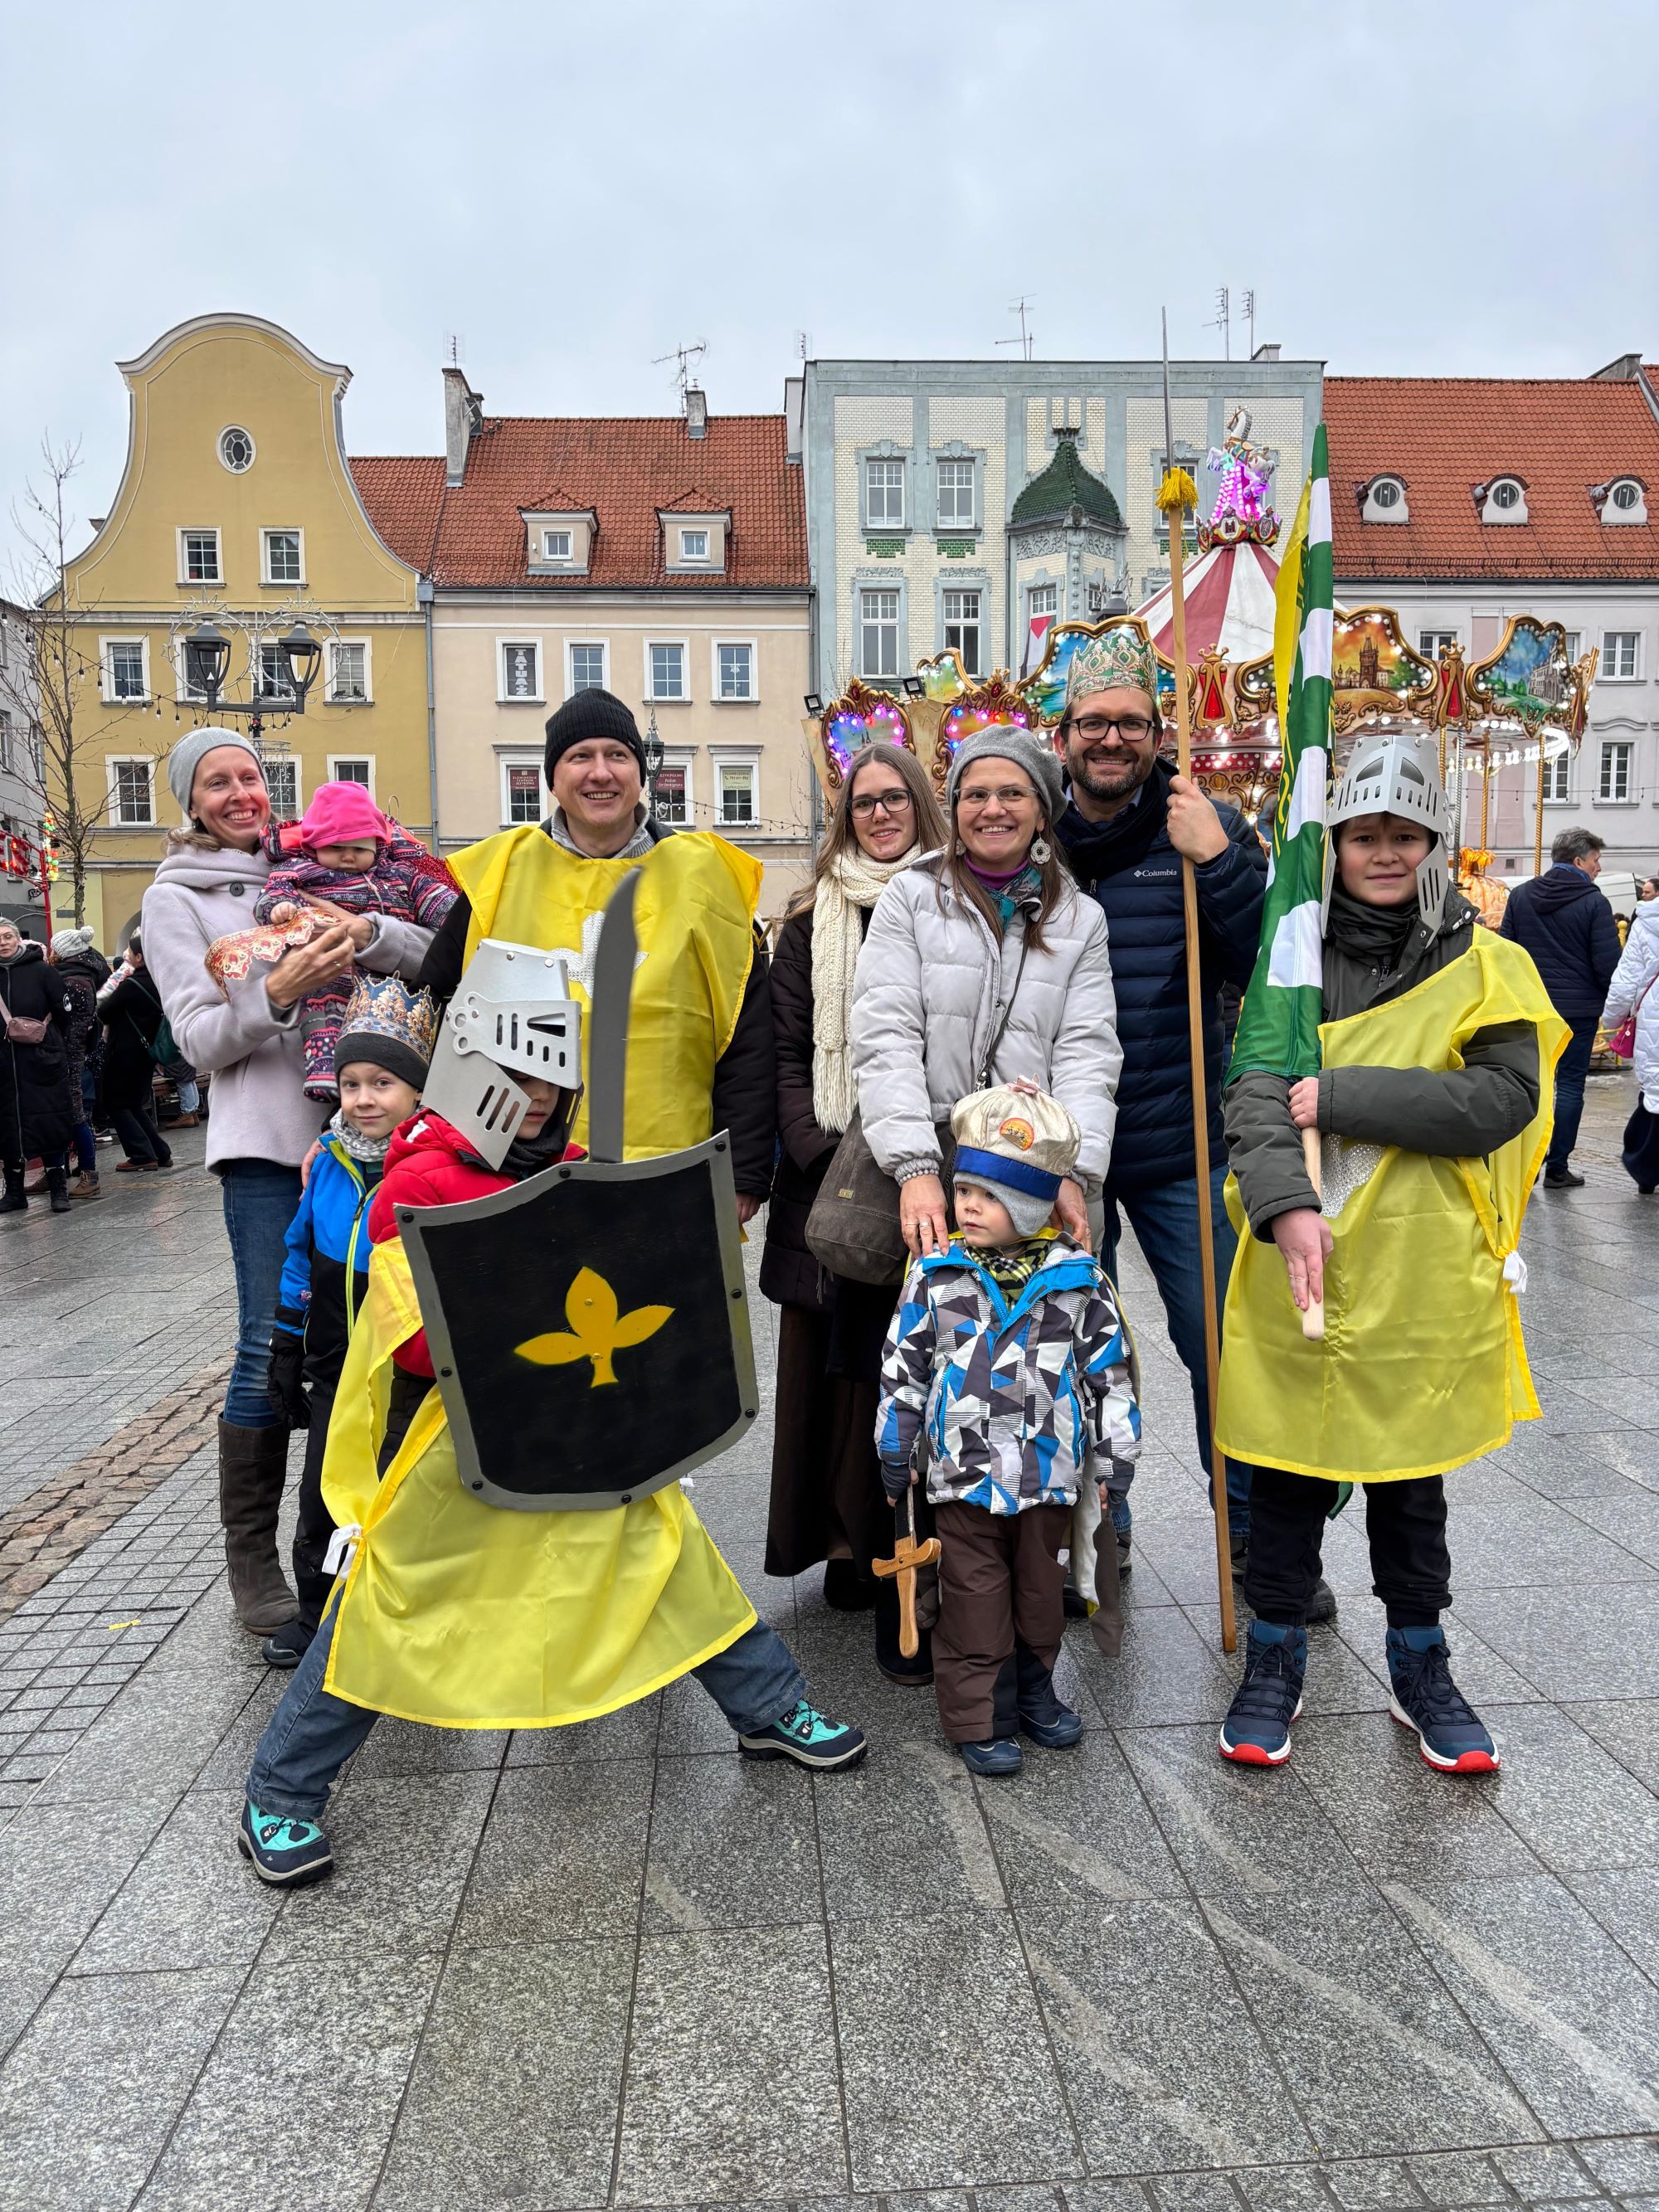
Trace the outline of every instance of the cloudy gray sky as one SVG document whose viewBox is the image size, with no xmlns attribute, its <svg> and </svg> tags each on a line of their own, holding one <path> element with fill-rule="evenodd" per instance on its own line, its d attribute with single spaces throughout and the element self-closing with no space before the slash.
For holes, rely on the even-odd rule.
<svg viewBox="0 0 1659 2212">
<path fill-rule="evenodd" d="M 1042 359 L 1147 356 L 1166 301 L 1174 353 L 1219 355 L 1214 288 L 1255 289 L 1258 336 L 1347 373 L 1579 374 L 1632 348 L 1659 356 L 1659 130 L 1655 130 L 1659 8 L 1645 0 L 1168 0 L 1133 7 L 1027 0 L 705 1 L 568 0 L 298 0 L 280 9 L 100 1 L 58 10 L 5 7 L 0 343 L 0 526 L 47 433 L 82 441 L 78 513 L 107 508 L 125 453 L 125 392 L 112 366 L 183 319 L 220 307 L 264 313 L 354 371 L 346 432 L 356 452 L 437 451 L 443 335 L 463 333 L 468 370 L 494 411 L 664 412 L 675 404 L 670 371 L 653 361 L 684 340 L 708 341 L 702 374 L 714 410 L 775 409 L 804 331 L 818 356 L 984 356 L 1016 328 L 1008 307 L 1024 291 Z"/>
</svg>

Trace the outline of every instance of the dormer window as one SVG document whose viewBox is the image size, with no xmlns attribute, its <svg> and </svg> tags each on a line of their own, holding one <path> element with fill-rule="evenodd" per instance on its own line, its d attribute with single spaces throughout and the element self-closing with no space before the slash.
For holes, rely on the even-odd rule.
<svg viewBox="0 0 1659 2212">
<path fill-rule="evenodd" d="M 1363 522 L 1405 523 L 1410 520 L 1404 480 L 1397 476 L 1383 473 L 1360 488 L 1360 511 Z"/>
<path fill-rule="evenodd" d="M 572 532 L 568 529 L 545 529 L 543 532 L 543 557 L 546 562 L 565 563 L 570 561 L 572 550 Z"/>
<path fill-rule="evenodd" d="M 1474 488 L 1474 495 L 1480 521 L 1486 524 L 1521 524 L 1529 521 L 1524 483 L 1515 476 L 1501 476 Z"/>
<path fill-rule="evenodd" d="M 591 567 L 592 543 L 597 533 L 597 519 L 592 510 L 522 510 L 526 530 L 526 564 L 531 574 L 586 574 Z"/>
<path fill-rule="evenodd" d="M 706 562 L 708 558 L 708 544 L 709 533 L 706 528 L 682 529 L 680 532 L 680 559 L 686 562 Z"/>
<path fill-rule="evenodd" d="M 1645 503 L 1645 489 L 1640 479 L 1626 476 L 1591 488 L 1591 497 L 1603 526 L 1645 525 L 1649 519 Z"/>
<path fill-rule="evenodd" d="M 732 520 L 728 512 L 689 511 L 689 501 L 677 511 L 658 510 L 662 535 L 662 556 L 665 568 L 671 573 L 724 571 Z"/>
</svg>

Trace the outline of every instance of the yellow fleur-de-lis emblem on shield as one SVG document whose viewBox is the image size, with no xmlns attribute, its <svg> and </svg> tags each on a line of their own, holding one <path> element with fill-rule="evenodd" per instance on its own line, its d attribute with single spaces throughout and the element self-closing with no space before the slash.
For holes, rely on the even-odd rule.
<svg viewBox="0 0 1659 2212">
<path fill-rule="evenodd" d="M 566 1297 L 565 1313 L 569 1330 L 542 1334 L 515 1346 L 515 1354 L 538 1364 L 559 1365 L 589 1358 L 593 1369 L 590 1388 L 616 1383 L 613 1352 L 641 1344 L 659 1330 L 675 1310 L 668 1305 L 643 1305 L 625 1315 L 619 1314 L 617 1296 L 610 1285 L 593 1270 L 584 1266 L 577 1273 Z"/>
</svg>

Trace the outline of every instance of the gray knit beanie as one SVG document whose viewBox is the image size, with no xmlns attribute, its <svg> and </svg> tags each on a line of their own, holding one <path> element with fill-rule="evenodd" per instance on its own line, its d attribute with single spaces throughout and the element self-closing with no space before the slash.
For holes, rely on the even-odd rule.
<svg viewBox="0 0 1659 2212">
<path fill-rule="evenodd" d="M 206 751 L 229 745 L 246 751 L 258 762 L 260 756 L 249 736 L 244 732 L 215 726 L 206 726 L 194 729 L 174 744 L 167 757 L 167 772 L 171 790 L 186 819 L 191 817 L 190 800 L 196 770 Z"/>
<path fill-rule="evenodd" d="M 962 742 L 956 750 L 946 777 L 946 807 L 953 815 L 959 786 L 966 767 L 977 760 L 1002 757 L 1015 764 L 1025 774 L 1041 798 L 1046 818 L 1051 825 L 1064 808 L 1065 798 L 1061 767 L 1052 748 L 1030 732 L 1012 724 L 992 724 Z"/>
</svg>

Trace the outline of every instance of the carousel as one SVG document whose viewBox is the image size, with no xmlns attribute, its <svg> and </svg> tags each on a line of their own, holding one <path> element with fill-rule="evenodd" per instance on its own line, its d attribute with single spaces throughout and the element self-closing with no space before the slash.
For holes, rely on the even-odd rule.
<svg viewBox="0 0 1659 2212">
<path fill-rule="evenodd" d="M 1597 652 L 1571 660 L 1564 627 L 1523 612 L 1510 617 L 1495 653 L 1469 664 L 1455 643 L 1432 661 L 1407 642 L 1396 611 L 1384 605 L 1335 609 L 1333 660 L 1333 726 L 1339 748 L 1364 728 L 1399 728 L 1434 735 L 1457 827 L 1457 881 L 1487 920 L 1497 921 L 1508 892 L 1489 876 L 1494 780 L 1516 767 L 1535 781 L 1534 872 L 1541 872 L 1544 786 L 1550 762 L 1582 741 Z M 1183 576 L 1187 687 L 1194 776 L 1212 797 L 1233 802 L 1253 824 L 1277 793 L 1280 746 L 1274 691 L 1273 642 L 1280 524 L 1268 497 L 1268 459 L 1249 442 L 1249 417 L 1240 410 L 1207 466 L 1220 477 L 1212 508 L 1189 538 Z M 969 675 L 951 649 L 924 661 L 892 691 L 853 678 L 835 700 L 810 699 L 803 732 L 825 795 L 833 800 L 852 754 L 874 739 L 900 744 L 916 754 L 942 797 L 951 758 L 959 742 L 992 722 L 1051 728 L 1063 714 L 1066 674 L 1080 641 L 1127 625 L 1152 644 L 1157 657 L 1166 734 L 1172 752 L 1176 679 L 1173 592 L 1167 586 L 1135 611 L 1050 629 L 1039 662 L 1024 678 L 999 668 L 982 679 Z"/>
</svg>

